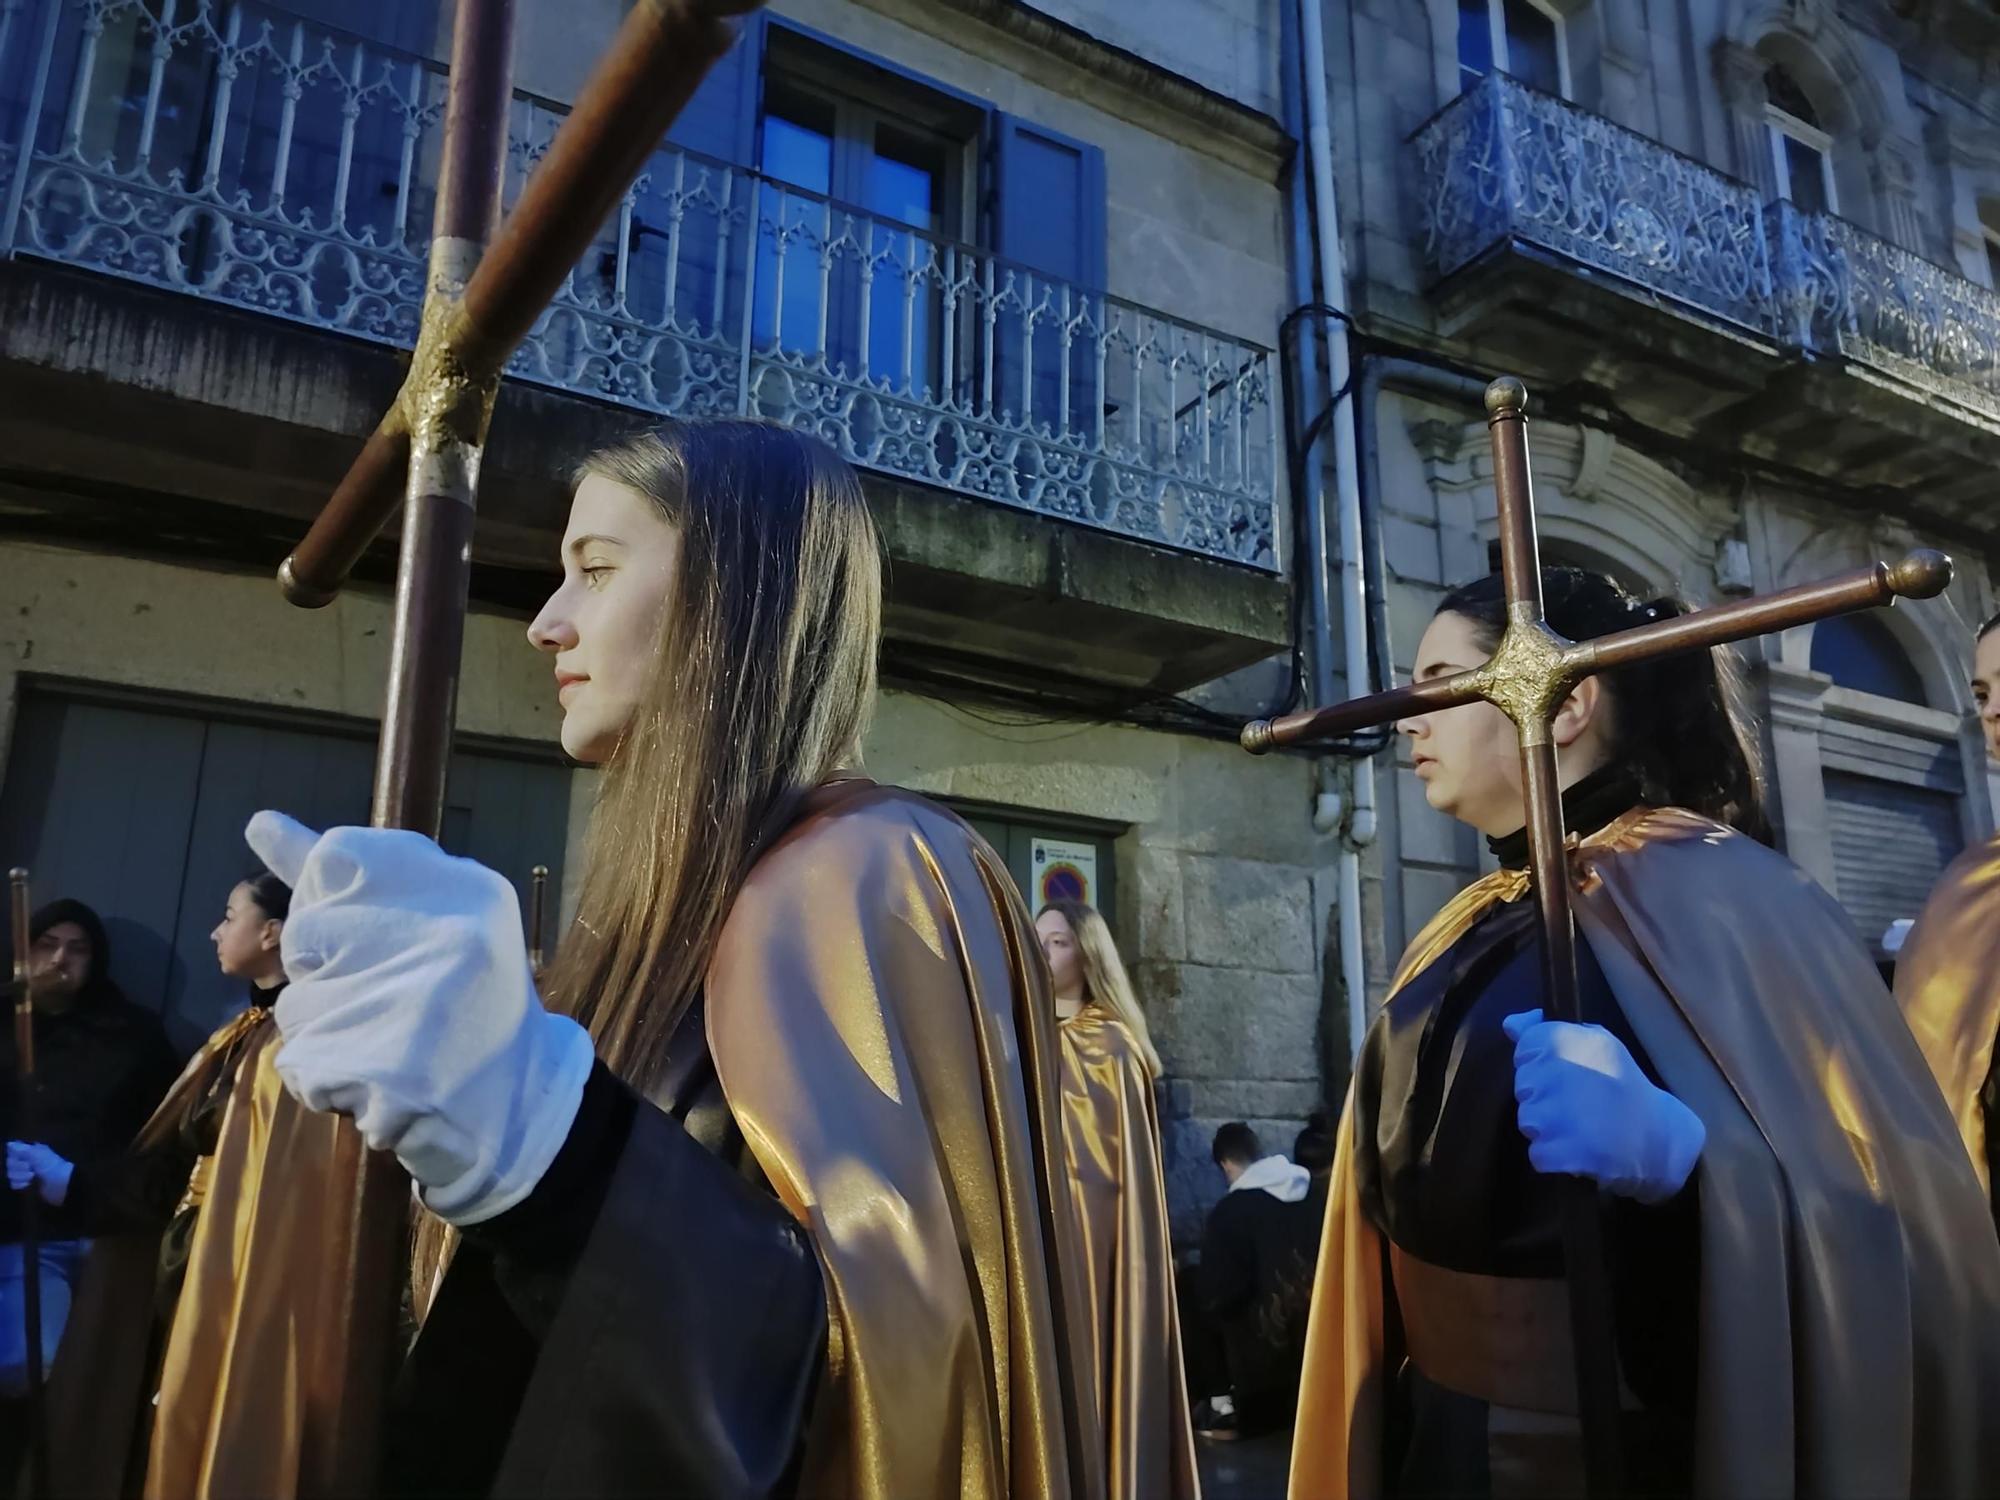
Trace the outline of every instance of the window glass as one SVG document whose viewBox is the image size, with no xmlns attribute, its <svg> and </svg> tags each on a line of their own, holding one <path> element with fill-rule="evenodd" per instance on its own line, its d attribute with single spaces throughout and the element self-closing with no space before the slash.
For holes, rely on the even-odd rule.
<svg viewBox="0 0 2000 1500">
<path fill-rule="evenodd" d="M 1829 212 L 1831 208 L 1827 188 L 1827 164 L 1824 152 L 1790 135 L 1784 135 L 1781 141 L 1787 168 L 1789 201 L 1804 212 L 1817 214 Z"/>
<path fill-rule="evenodd" d="M 1468 89 L 1493 68 L 1490 10 L 1491 0 L 1459 0 L 1458 49 L 1461 89 Z"/>
<path fill-rule="evenodd" d="M 1891 631 L 1880 622 L 1865 615 L 1847 615 L 1826 619 L 1814 626 L 1810 664 L 1813 670 L 1829 675 L 1838 686 L 1919 705 L 1927 702 L 1919 672 Z"/>
<path fill-rule="evenodd" d="M 1562 88 L 1557 21 L 1528 0 L 1501 0 L 1505 25 L 1507 56 L 1506 72 L 1520 81 L 1550 94 L 1561 94 Z"/>
<path fill-rule="evenodd" d="M 1810 101 L 1791 75 L 1782 68 L 1772 67 L 1766 74 L 1767 97 L 1772 105 L 1803 124 L 1816 129 L 1821 128 L 1819 119 Z"/>
</svg>

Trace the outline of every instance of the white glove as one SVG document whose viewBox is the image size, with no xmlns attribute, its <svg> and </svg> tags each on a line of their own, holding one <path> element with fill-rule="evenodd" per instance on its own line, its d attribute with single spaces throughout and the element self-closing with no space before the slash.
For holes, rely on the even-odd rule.
<svg viewBox="0 0 2000 1500">
<path fill-rule="evenodd" d="M 295 891 L 280 944 L 288 984 L 273 1010 L 284 1043 L 274 1063 L 287 1088 L 309 1108 L 350 1115 L 370 1147 L 392 1151 L 417 1183 L 425 1206 L 454 1224 L 470 1226 L 522 1202 L 549 1167 L 573 1124 L 594 1057 L 589 1035 L 572 1019 L 547 1012 L 533 986 L 516 895 L 507 880 L 413 832 L 348 827 L 317 834 L 282 814 L 266 811 L 252 817 L 245 835 L 255 853 Z"/>
<path fill-rule="evenodd" d="M 1660 1203 L 1680 1191 L 1705 1146 L 1705 1126 L 1685 1104 L 1647 1079 L 1621 1041 L 1601 1026 L 1544 1021 L 1539 1009 L 1505 1017 L 1502 1030 L 1515 1044 L 1515 1093 L 1519 1128 L 1529 1142 L 1530 1163 L 1541 1173 L 1578 1175 L 1593 1180 L 1611 1192 L 1647 1203 Z"/>
<path fill-rule="evenodd" d="M 38 1185 L 40 1197 L 51 1206 L 60 1206 L 65 1200 L 74 1168 L 73 1164 L 45 1144 L 10 1141 L 6 1143 L 6 1170 L 9 1187 L 18 1192 L 32 1183 Z"/>
</svg>

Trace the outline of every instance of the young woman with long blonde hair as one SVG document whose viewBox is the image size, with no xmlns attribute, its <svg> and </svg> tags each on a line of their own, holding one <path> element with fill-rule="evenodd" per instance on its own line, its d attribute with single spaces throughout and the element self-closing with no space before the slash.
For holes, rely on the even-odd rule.
<svg viewBox="0 0 2000 1500">
<path fill-rule="evenodd" d="M 1063 1142 L 1089 1277 L 1088 1321 L 1095 1395 L 1102 1422 L 1109 1493 L 1117 1500 L 1188 1500 L 1199 1492 L 1176 1301 L 1155 1092 L 1163 1064 L 1105 918 L 1093 906 L 1074 900 L 1055 900 L 1044 905 L 1035 925 L 1051 972 L 1061 1054 Z"/>
<path fill-rule="evenodd" d="M 1080 1270 L 1058 1148 L 1054 1026 L 1029 919 L 998 858 L 955 815 L 856 770 L 875 691 L 881 604 L 880 548 L 855 474 L 817 439 L 773 424 L 721 421 L 669 426 L 600 452 L 583 465 L 562 547 L 562 582 L 528 632 L 552 663 L 569 755 L 603 768 L 575 919 L 536 991 L 511 886 L 412 833 L 341 828 L 321 836 L 267 814 L 252 823 L 252 844 L 298 887 L 284 946 L 293 983 L 278 1007 L 283 1084 L 312 1109 L 343 1112 L 409 1171 L 430 1218 L 419 1235 L 417 1300 L 425 1312 L 393 1409 L 384 1490 L 407 1494 L 576 1493 L 1094 1496 L 1102 1471 L 1062 1308 Z"/>
</svg>

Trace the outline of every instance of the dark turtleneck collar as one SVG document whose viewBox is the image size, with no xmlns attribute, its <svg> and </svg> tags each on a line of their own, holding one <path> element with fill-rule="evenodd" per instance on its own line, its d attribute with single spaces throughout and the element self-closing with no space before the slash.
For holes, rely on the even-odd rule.
<svg viewBox="0 0 2000 1500">
<path fill-rule="evenodd" d="M 1638 782 L 1620 766 L 1602 766 L 1563 791 L 1562 799 L 1565 830 L 1580 837 L 1593 834 L 1640 802 Z M 1505 836 L 1487 838 L 1488 848 L 1505 869 L 1526 869 L 1528 862 L 1528 838 L 1525 826 Z"/>
</svg>

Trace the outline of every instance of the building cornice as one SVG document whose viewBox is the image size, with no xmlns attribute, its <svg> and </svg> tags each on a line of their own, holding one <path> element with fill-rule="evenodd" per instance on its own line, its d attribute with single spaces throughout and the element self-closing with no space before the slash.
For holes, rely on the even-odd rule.
<svg viewBox="0 0 2000 1500">
<path fill-rule="evenodd" d="M 1009 45 L 1009 62 L 1031 78 L 1053 58 L 1073 74 L 1065 91 L 1164 136 L 1195 146 L 1260 176 L 1272 176 L 1290 154 L 1291 142 L 1279 120 L 1133 52 L 1095 37 L 1080 28 L 1017 0 L 927 0 L 916 6 L 907 0 L 863 0 L 870 8 L 963 46 L 963 23 L 969 21 L 989 29 Z"/>
</svg>

